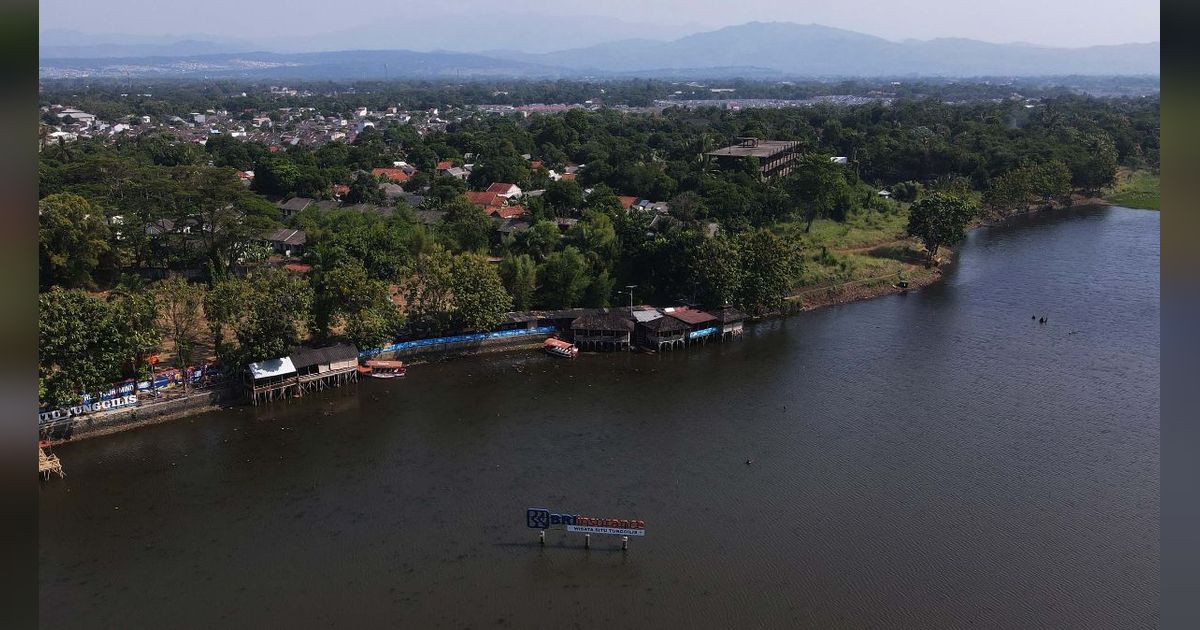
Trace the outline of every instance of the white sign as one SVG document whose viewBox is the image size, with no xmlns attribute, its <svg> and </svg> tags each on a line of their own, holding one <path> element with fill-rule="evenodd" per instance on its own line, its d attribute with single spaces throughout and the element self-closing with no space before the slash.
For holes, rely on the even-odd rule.
<svg viewBox="0 0 1200 630">
<path fill-rule="evenodd" d="M 636 536 L 645 536 L 645 529 L 634 529 L 591 526 L 569 525 L 565 529 L 570 532 L 602 534 Z"/>
<path fill-rule="evenodd" d="M 137 404 L 138 400 L 136 395 L 129 395 L 91 403 L 87 403 L 63 409 L 39 413 L 39 423 L 47 423 L 75 416 L 101 411 L 105 411 Z"/>
</svg>

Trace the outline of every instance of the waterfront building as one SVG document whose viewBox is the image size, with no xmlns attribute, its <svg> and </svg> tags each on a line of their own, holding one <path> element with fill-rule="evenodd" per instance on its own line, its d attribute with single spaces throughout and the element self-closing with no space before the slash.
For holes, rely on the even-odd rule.
<svg viewBox="0 0 1200 630">
<path fill-rule="evenodd" d="M 712 312 L 720 329 L 720 333 L 722 340 L 729 340 L 741 336 L 743 329 L 744 320 L 748 317 L 743 312 L 731 306 L 727 306 Z"/>
<path fill-rule="evenodd" d="M 609 351 L 616 350 L 626 350 L 630 348 L 635 327 L 634 323 L 626 314 L 608 310 L 585 314 L 572 320 L 571 327 L 574 342 L 580 349 Z"/>
<path fill-rule="evenodd" d="M 688 324 L 687 340 L 688 344 L 702 343 L 719 334 L 720 330 L 715 316 L 707 312 L 686 307 L 664 308 L 664 313 Z"/>
<path fill-rule="evenodd" d="M 281 357 L 249 364 L 247 370 L 248 388 L 253 404 L 257 405 L 260 401 L 267 402 L 287 397 L 288 393 L 294 393 L 296 386 L 296 370 L 289 357 Z"/>
<path fill-rule="evenodd" d="M 643 329 L 639 335 L 645 346 L 658 352 L 683 348 L 687 343 L 687 335 L 691 329 L 691 325 L 670 315 L 665 314 L 661 316 L 644 322 L 639 322 L 638 326 Z"/>
<path fill-rule="evenodd" d="M 316 391 L 356 380 L 359 354 L 358 348 L 352 344 L 340 343 L 318 348 L 299 346 L 290 353 L 289 358 L 297 373 L 297 395 L 311 391 Z"/>
<path fill-rule="evenodd" d="M 752 137 L 740 137 L 737 144 L 712 151 L 706 154 L 713 157 L 722 168 L 735 167 L 749 158 L 757 158 L 759 162 L 760 179 L 767 180 L 787 175 L 791 172 L 795 161 L 799 157 L 800 144 L 796 141 L 764 140 Z"/>
</svg>

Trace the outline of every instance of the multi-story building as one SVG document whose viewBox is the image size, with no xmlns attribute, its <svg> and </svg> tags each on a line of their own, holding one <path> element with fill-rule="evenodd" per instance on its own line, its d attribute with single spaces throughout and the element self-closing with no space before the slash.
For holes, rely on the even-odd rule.
<svg viewBox="0 0 1200 630">
<path fill-rule="evenodd" d="M 794 162 L 799 155 L 800 143 L 795 141 L 764 140 L 751 137 L 741 137 L 738 144 L 722 148 L 708 153 L 715 158 L 720 166 L 729 167 L 752 157 L 758 159 L 760 175 L 764 180 L 786 175 L 790 173 Z"/>
</svg>

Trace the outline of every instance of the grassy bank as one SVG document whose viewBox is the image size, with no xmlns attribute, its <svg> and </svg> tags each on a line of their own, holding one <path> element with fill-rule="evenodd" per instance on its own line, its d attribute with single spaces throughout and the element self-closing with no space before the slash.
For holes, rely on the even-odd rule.
<svg viewBox="0 0 1200 630">
<path fill-rule="evenodd" d="M 1160 180 L 1159 175 L 1146 170 L 1140 170 L 1132 171 L 1123 169 L 1117 173 L 1117 180 L 1112 187 L 1105 189 L 1103 193 L 1103 199 L 1109 203 L 1126 207 L 1156 210 L 1160 210 Z"/>
<path fill-rule="evenodd" d="M 852 216 L 842 223 L 826 220 L 815 221 L 810 231 L 805 234 L 803 221 L 783 224 L 776 229 L 781 236 L 800 245 L 804 252 L 804 269 L 793 295 L 804 296 L 806 302 L 824 301 L 817 296 L 838 294 L 851 289 L 858 290 L 873 288 L 890 291 L 891 285 L 901 279 L 919 285 L 928 276 L 936 275 L 936 270 L 925 269 L 923 250 L 919 243 L 905 235 L 908 218 L 906 209 L 892 214 L 872 212 Z"/>
</svg>

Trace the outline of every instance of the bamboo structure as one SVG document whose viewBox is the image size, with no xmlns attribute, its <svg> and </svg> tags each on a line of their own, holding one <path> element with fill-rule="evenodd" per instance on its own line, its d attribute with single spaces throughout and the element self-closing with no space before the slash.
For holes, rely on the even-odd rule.
<svg viewBox="0 0 1200 630">
<path fill-rule="evenodd" d="M 43 448 L 39 447 L 39 473 L 44 479 L 48 479 L 52 473 L 57 475 L 61 478 L 66 477 L 60 461 L 56 455 L 47 453 Z"/>
</svg>

